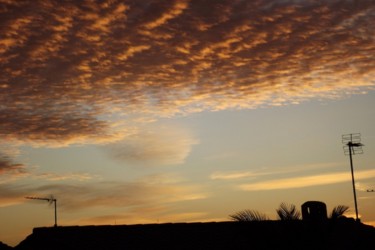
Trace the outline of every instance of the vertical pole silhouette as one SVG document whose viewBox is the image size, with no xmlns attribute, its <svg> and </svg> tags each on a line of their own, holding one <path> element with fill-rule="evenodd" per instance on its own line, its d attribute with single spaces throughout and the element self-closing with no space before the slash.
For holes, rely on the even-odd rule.
<svg viewBox="0 0 375 250">
<path fill-rule="evenodd" d="M 356 134 L 351 134 L 343 135 L 342 137 L 342 141 L 345 145 L 344 147 L 344 151 L 345 155 L 349 155 L 350 161 L 351 173 L 352 179 L 352 183 L 354 200 L 356 217 L 356 221 L 359 221 L 358 215 L 358 211 L 357 198 L 355 184 L 354 172 L 352 155 L 358 154 L 362 154 L 363 152 L 362 148 L 363 144 L 361 142 L 360 144 L 361 138 L 359 133 L 354 133 Z"/>
<path fill-rule="evenodd" d="M 348 144 L 349 150 L 349 154 L 351 170 L 352 182 L 353 191 L 355 206 L 356 220 L 358 220 L 358 209 L 356 193 L 355 182 L 353 166 L 352 155 L 352 144 L 350 141 Z"/>
<path fill-rule="evenodd" d="M 54 203 L 54 210 L 55 220 L 54 227 L 57 227 L 57 203 L 56 205 L 57 201 L 56 199 L 53 199 Z"/>
<path fill-rule="evenodd" d="M 54 205 L 54 227 L 57 227 L 57 199 L 56 199 L 52 196 L 51 198 L 47 198 L 35 197 L 24 197 L 27 199 L 39 200 L 43 200 L 47 201 L 51 204 L 53 201 Z"/>
</svg>

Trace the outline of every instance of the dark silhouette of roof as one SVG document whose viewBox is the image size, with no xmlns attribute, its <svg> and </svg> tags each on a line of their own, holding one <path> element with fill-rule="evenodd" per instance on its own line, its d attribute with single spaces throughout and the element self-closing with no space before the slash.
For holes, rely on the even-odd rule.
<svg viewBox="0 0 375 250">
<path fill-rule="evenodd" d="M 20 250 L 57 250 L 62 249 L 66 250 L 101 249 L 208 249 L 326 249 L 373 249 L 375 242 L 375 228 L 355 221 L 351 219 L 341 219 L 336 221 L 329 220 L 316 222 L 299 220 L 293 221 L 267 221 L 243 222 L 182 223 L 109 226 L 77 226 L 42 228 L 35 228 L 32 234 L 14 248 Z"/>
</svg>

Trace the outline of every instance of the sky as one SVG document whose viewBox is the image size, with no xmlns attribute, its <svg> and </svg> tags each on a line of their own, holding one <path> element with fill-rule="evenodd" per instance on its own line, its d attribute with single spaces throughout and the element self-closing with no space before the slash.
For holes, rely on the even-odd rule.
<svg viewBox="0 0 375 250">
<path fill-rule="evenodd" d="M 45 201 L 29 200 L 24 197 L 56 197 L 58 225 L 100 225 L 208 221 L 227 221 L 230 214 L 246 209 L 257 210 L 276 220 L 276 208 L 283 202 L 299 206 L 306 201 L 315 200 L 326 202 L 328 211 L 338 205 L 350 206 L 349 216 L 355 216 L 349 158 L 344 155 L 342 140 L 344 134 L 361 133 L 364 154 L 353 156 L 359 212 L 362 222 L 375 225 L 375 194 L 365 190 L 375 189 L 375 19 L 375 1 L 371 0 L 215 0 L 108 0 L 104 1 L 0 0 L 0 241 L 15 246 L 37 227 L 53 226 L 55 209 Z"/>
</svg>

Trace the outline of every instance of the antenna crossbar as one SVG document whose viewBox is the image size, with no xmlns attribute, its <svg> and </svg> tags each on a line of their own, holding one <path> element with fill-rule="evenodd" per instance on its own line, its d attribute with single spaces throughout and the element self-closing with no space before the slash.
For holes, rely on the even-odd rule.
<svg viewBox="0 0 375 250">
<path fill-rule="evenodd" d="M 48 202 L 55 201 L 57 200 L 53 198 L 49 198 L 35 197 L 24 197 L 27 199 L 41 200 L 50 201 Z"/>
<path fill-rule="evenodd" d="M 50 203 L 54 202 L 54 212 L 55 222 L 54 226 L 57 227 L 57 207 L 56 202 L 57 204 L 57 199 L 53 197 L 48 198 L 42 197 L 31 197 L 29 196 L 24 198 L 28 199 L 37 200 L 41 200 L 48 201 Z"/>
</svg>

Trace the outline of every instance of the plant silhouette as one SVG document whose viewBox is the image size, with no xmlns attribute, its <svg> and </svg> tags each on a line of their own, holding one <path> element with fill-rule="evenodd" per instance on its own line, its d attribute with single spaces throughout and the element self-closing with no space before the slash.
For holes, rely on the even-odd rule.
<svg viewBox="0 0 375 250">
<path fill-rule="evenodd" d="M 301 215 L 300 210 L 299 212 L 294 204 L 287 204 L 283 202 L 284 203 L 281 203 L 278 209 L 276 209 L 277 214 L 280 220 L 297 220 L 301 219 Z"/>
<path fill-rule="evenodd" d="M 269 219 L 266 214 L 261 213 L 257 211 L 247 209 L 247 210 L 240 211 L 232 215 L 229 215 L 230 218 L 234 221 L 242 222 L 253 221 L 262 221 L 269 220 Z"/>
<path fill-rule="evenodd" d="M 334 207 L 331 213 L 330 218 L 330 219 L 335 220 L 340 218 L 344 218 L 345 217 L 344 215 L 349 209 L 349 207 L 344 205 L 339 205 L 335 207 Z"/>
</svg>

